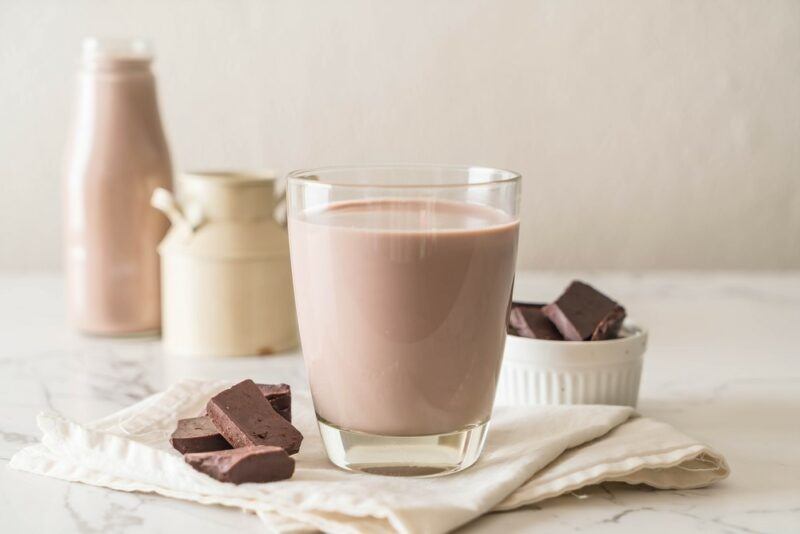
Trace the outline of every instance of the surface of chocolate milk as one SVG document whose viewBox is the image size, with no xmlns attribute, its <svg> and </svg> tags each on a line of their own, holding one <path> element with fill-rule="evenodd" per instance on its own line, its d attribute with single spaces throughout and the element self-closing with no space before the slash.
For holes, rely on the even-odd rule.
<svg viewBox="0 0 800 534">
<path fill-rule="evenodd" d="M 308 211 L 289 219 L 292 267 L 302 346 L 317 415 L 326 422 L 344 429 L 383 435 L 416 436 L 453 432 L 486 422 L 490 416 L 506 335 L 506 318 L 512 290 L 517 244 L 518 222 L 500 210 L 472 204 L 432 200 L 378 200 L 335 203 L 320 211 Z"/>
<path fill-rule="evenodd" d="M 95 334 L 118 335 L 157 331 L 160 327 L 159 263 L 156 247 L 167 231 L 167 218 L 150 206 L 150 196 L 156 187 L 171 188 L 171 163 L 157 107 L 155 81 L 150 69 L 151 56 L 116 40 L 106 49 L 95 40 L 84 44 L 84 60 L 79 76 L 78 102 L 72 134 L 67 146 L 67 169 L 64 186 L 65 250 L 69 311 L 73 323 L 82 331 Z"/>
</svg>

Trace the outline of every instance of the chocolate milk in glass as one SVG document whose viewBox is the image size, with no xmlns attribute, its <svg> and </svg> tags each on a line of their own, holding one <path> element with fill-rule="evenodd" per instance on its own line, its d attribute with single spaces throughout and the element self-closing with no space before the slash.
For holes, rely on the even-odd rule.
<svg viewBox="0 0 800 534">
<path fill-rule="evenodd" d="M 489 420 L 505 340 L 507 311 L 511 295 L 517 244 L 518 222 L 498 209 L 474 204 L 436 200 L 367 200 L 333 203 L 320 210 L 303 212 L 289 220 L 293 274 L 300 331 L 315 407 L 321 420 L 340 428 L 389 436 L 417 436 L 454 432 Z"/>
<path fill-rule="evenodd" d="M 150 197 L 156 187 L 171 188 L 171 164 L 157 105 L 155 82 L 150 66 L 152 56 L 146 43 L 136 40 L 89 40 L 84 41 L 83 63 L 79 75 L 77 112 L 67 152 L 67 169 L 64 186 L 65 252 L 69 310 L 73 323 L 84 332 L 105 335 L 121 335 L 157 331 L 160 327 L 159 265 L 156 247 L 166 232 L 168 224 L 166 218 L 150 206 Z"/>
</svg>

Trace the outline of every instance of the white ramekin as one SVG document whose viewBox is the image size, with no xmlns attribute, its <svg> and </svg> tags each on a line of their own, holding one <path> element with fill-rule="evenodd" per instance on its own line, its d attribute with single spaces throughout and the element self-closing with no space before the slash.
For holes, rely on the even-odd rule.
<svg viewBox="0 0 800 534">
<path fill-rule="evenodd" d="M 600 404 L 636 406 L 641 375 L 643 358 L 647 342 L 647 332 L 642 328 L 626 322 L 620 333 L 622 337 L 613 340 L 582 342 L 540 340 L 508 335 L 497 391 L 496 405 L 574 404 Z"/>
</svg>

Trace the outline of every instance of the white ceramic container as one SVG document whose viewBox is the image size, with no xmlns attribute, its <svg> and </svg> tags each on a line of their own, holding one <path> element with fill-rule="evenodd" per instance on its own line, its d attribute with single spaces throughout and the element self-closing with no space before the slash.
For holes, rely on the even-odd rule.
<svg viewBox="0 0 800 534">
<path fill-rule="evenodd" d="M 645 330 L 626 322 L 620 333 L 622 337 L 613 340 L 582 342 L 542 340 L 508 335 L 498 386 L 496 405 L 581 404 L 600 404 L 636 406 L 642 370 L 643 356 L 646 349 L 647 335 Z"/>
<path fill-rule="evenodd" d="M 275 178 L 271 173 L 257 174 L 209 172 L 184 174 L 178 177 L 178 195 L 175 199 L 167 190 L 159 189 L 153 195 L 152 204 L 166 213 L 172 222 L 172 227 L 158 249 L 161 256 L 163 342 L 167 353 L 189 356 L 265 355 L 285 350 L 297 344 L 296 323 L 287 234 L 281 220 L 273 215 L 282 208 L 282 198 L 275 195 Z"/>
</svg>

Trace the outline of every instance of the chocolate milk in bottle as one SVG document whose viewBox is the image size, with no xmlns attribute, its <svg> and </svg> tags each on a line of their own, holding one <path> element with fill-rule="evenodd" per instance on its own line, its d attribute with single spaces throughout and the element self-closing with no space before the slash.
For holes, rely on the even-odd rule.
<svg viewBox="0 0 800 534">
<path fill-rule="evenodd" d="M 83 332 L 100 335 L 124 335 L 154 333 L 160 329 L 160 296 L 157 246 L 167 230 L 168 220 L 150 205 L 151 194 L 156 187 L 172 188 L 171 163 L 157 104 L 155 80 L 150 68 L 152 53 L 146 42 L 139 40 L 107 40 L 87 39 L 83 45 L 83 58 L 78 80 L 78 99 L 74 125 L 68 143 L 64 195 L 65 262 L 69 311 L 73 324 Z"/>
</svg>

